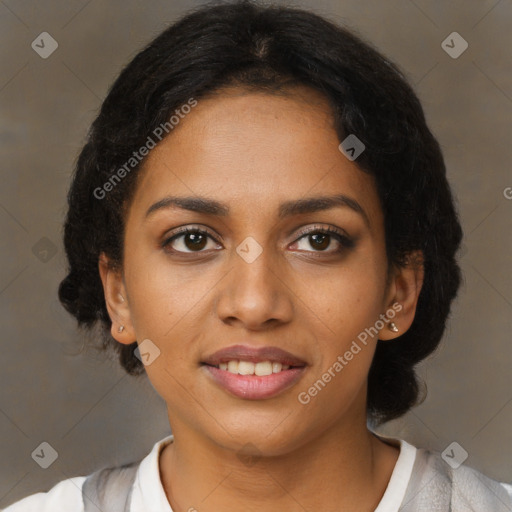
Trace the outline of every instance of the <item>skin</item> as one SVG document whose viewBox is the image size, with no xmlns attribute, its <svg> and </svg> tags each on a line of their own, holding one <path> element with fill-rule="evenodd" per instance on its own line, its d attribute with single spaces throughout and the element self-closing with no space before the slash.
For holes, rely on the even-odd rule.
<svg viewBox="0 0 512 512">
<path fill-rule="evenodd" d="M 99 266 L 114 335 L 120 344 L 149 339 L 160 349 L 160 356 L 145 368 L 153 386 L 165 400 L 175 441 L 162 451 L 159 464 L 163 487 L 174 512 L 255 510 L 262 512 L 318 510 L 373 511 L 384 494 L 400 450 L 376 438 L 366 427 L 366 381 L 377 340 L 375 336 L 306 406 L 297 400 L 298 393 L 308 390 L 366 328 L 370 327 L 396 302 L 403 307 L 393 320 L 400 330 L 396 334 L 384 326 L 379 335 L 380 343 L 390 343 L 412 325 L 423 276 L 420 266 L 389 269 L 385 249 L 384 219 L 374 180 L 341 154 L 328 103 L 320 94 L 300 86 L 284 94 L 272 95 L 232 88 L 205 99 L 149 154 L 126 217 L 125 256 L 121 269 L 116 270 L 103 254 Z M 277 396 L 266 400 L 247 400 L 231 395 L 212 381 L 199 362 L 218 349 L 238 343 L 279 346 L 306 361 L 308 366 L 299 382 Z M 346 206 L 278 218 L 278 209 L 281 202 L 335 194 L 345 194 L 360 205 L 363 215 Z M 207 197 L 224 203 L 230 210 L 227 216 L 199 213 L 175 207 L 161 208 L 146 216 L 152 205 L 169 195 Z M 162 244 L 180 225 L 205 229 L 211 234 L 197 250 L 188 236 L 180 236 L 163 249 Z M 332 236 L 324 241 L 299 233 L 300 228 L 311 229 L 310 235 L 328 227 L 337 229 L 354 241 L 353 247 L 344 247 Z M 256 239 L 263 252 L 249 264 L 235 250 L 248 236 Z"/>
</svg>

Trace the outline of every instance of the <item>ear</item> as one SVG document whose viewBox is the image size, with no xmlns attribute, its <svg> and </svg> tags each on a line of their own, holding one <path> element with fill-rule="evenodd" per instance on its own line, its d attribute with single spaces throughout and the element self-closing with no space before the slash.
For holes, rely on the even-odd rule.
<svg viewBox="0 0 512 512">
<path fill-rule="evenodd" d="M 386 303 L 387 307 L 385 314 L 387 319 L 386 324 L 380 331 L 378 338 L 381 340 L 391 340 L 400 336 L 408 330 L 413 322 L 415 316 L 418 299 L 423 284 L 424 274 L 424 260 L 422 251 L 414 251 L 408 255 L 405 265 L 394 269 L 389 283 Z M 392 321 L 398 330 L 396 333 L 388 327 Z"/>
<path fill-rule="evenodd" d="M 118 270 L 114 269 L 106 255 L 101 252 L 98 263 L 100 276 L 102 282 L 107 310 L 112 322 L 111 331 L 112 337 L 121 344 L 132 344 L 136 339 L 131 319 L 130 311 L 122 273 Z"/>
</svg>

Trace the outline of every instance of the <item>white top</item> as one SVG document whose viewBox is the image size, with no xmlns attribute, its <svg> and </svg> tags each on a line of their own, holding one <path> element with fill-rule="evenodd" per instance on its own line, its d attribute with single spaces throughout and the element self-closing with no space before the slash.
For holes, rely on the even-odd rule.
<svg viewBox="0 0 512 512">
<path fill-rule="evenodd" d="M 165 494 L 160 478 L 159 465 L 159 456 L 162 449 L 169 443 L 173 441 L 173 434 L 155 443 L 150 453 L 141 461 L 133 486 L 130 512 L 173 512 Z M 82 476 L 64 480 L 55 485 L 50 491 L 31 495 L 7 507 L 3 512 L 83 512 L 84 508 L 81 489 L 86 477 Z M 400 445 L 400 453 L 383 497 L 374 512 L 397 512 L 404 498 L 411 476 L 418 449 L 403 440 L 385 439 Z M 512 498 L 512 485 L 501 483 L 508 492 Z"/>
</svg>

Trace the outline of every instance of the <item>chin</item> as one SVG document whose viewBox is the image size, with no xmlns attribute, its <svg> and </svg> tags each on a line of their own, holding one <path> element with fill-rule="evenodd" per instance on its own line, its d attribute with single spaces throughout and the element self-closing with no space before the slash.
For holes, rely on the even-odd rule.
<svg viewBox="0 0 512 512">
<path fill-rule="evenodd" d="M 223 430 L 217 431 L 212 437 L 213 441 L 220 446 L 225 449 L 231 450 L 241 457 L 245 456 L 250 457 L 267 457 L 284 455 L 299 447 L 302 443 L 297 438 L 298 433 L 296 428 L 294 429 L 290 428 L 284 429 L 273 426 L 268 422 L 261 423 L 253 422 L 246 424 L 245 419 L 243 424 L 238 423 L 236 430 L 232 429 L 229 433 Z M 281 417 L 275 424 L 277 426 L 282 419 Z"/>
</svg>

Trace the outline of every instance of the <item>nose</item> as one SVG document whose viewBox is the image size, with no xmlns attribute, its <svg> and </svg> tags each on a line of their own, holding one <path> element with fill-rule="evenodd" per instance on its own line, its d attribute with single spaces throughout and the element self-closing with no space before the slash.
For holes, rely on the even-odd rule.
<svg viewBox="0 0 512 512">
<path fill-rule="evenodd" d="M 282 268 L 282 264 L 270 250 L 264 250 L 253 262 L 248 262 L 234 252 L 231 261 L 231 269 L 225 279 L 223 279 L 216 302 L 216 313 L 223 322 L 233 326 L 237 324 L 248 330 L 265 330 L 271 327 L 290 322 L 293 316 L 293 293 L 285 281 L 285 273 Z"/>
</svg>

